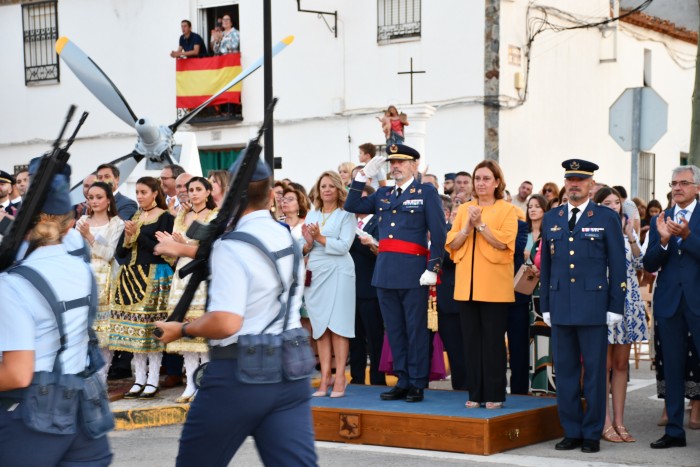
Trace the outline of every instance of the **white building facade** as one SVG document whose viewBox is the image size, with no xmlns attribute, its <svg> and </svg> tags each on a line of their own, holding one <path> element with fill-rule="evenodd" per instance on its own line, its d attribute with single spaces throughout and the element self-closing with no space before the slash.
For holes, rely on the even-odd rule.
<svg viewBox="0 0 700 467">
<path fill-rule="evenodd" d="M 430 172 L 441 178 L 445 172 L 469 171 L 486 155 L 499 158 L 511 190 L 527 178 L 538 188 L 546 181 L 562 181 L 561 160 L 574 156 L 596 161 L 601 167 L 597 180 L 630 187 L 630 157 L 608 135 L 608 108 L 625 88 L 644 85 L 645 71 L 650 84 L 669 105 L 668 131 L 654 147 L 656 197 L 665 195 L 669 173 L 689 147 L 691 99 L 693 89 L 695 44 L 624 22 L 612 23 L 604 32 L 597 28 L 541 32 L 532 43 L 527 71 L 528 19 L 543 14 L 534 7 L 550 5 L 590 23 L 617 14 L 610 0 L 530 2 L 526 0 L 440 0 L 300 0 L 301 8 L 337 13 L 337 38 L 334 16 L 299 12 L 293 0 L 272 1 L 273 44 L 291 33 L 296 41 L 274 59 L 274 94 L 280 98 L 275 115 L 275 156 L 282 157 L 282 168 L 275 172 L 276 178 L 289 178 L 310 187 L 318 174 L 348 160 L 357 163 L 357 146 L 366 142 L 385 143 L 377 117 L 392 103 L 409 116 L 405 143 L 419 149 Z M 166 125 L 175 121 L 175 63 L 168 53 L 177 47 L 181 19 L 191 19 L 194 30 L 208 40 L 212 12 L 234 12 L 240 31 L 243 68 L 263 54 L 263 7 L 259 0 L 57 0 L 58 33 L 76 43 L 104 70 L 128 101 L 136 115 Z M 59 79 L 43 84 L 25 83 L 23 7 L 37 2 L 0 1 L 0 27 L 5 32 L 6 44 L 0 52 L 4 69 L 0 94 L 6 110 L 0 116 L 0 168 L 9 171 L 48 149 L 71 103 L 91 114 L 71 152 L 75 181 L 101 164 L 133 151 L 136 133 L 102 106 L 61 62 Z M 242 83 L 243 120 L 182 126 L 175 139 L 186 146 L 183 152 L 242 148 L 259 127 L 263 112 L 263 74 L 261 69 Z M 485 117 L 496 108 L 498 114 L 496 132 L 487 131 Z M 484 63 L 496 49 L 498 65 L 496 74 Z M 485 29 L 495 22 L 499 31 L 497 39 L 487 38 Z M 485 81 L 497 84 L 498 96 L 487 95 Z M 414 70 L 426 72 L 413 75 L 413 105 L 410 84 L 409 65 L 412 60 Z M 577 25 L 564 17 L 553 17 L 549 18 L 566 27 Z M 186 169 L 196 171 L 197 156 L 187 160 Z M 499 17 L 485 17 L 491 3 Z M 131 176 L 132 184 L 142 171 Z"/>
</svg>

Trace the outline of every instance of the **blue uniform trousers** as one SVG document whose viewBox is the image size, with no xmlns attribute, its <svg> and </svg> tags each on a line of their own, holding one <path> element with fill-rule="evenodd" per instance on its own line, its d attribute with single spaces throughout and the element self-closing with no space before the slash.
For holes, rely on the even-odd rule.
<svg viewBox="0 0 700 467">
<path fill-rule="evenodd" d="M 364 384 L 368 352 L 370 361 L 370 369 L 369 376 L 371 385 L 386 385 L 385 374 L 378 370 L 381 355 L 384 332 L 384 327 L 378 300 L 374 298 L 362 299 L 357 297 L 356 302 L 355 329 L 355 337 L 350 340 L 350 368 L 352 384 Z"/>
<path fill-rule="evenodd" d="M 686 357 L 688 353 L 688 330 L 691 332 L 696 348 L 700 348 L 700 316 L 694 315 L 688 306 L 684 293 L 681 298 L 678 310 L 672 317 L 666 317 L 654 316 L 658 326 L 659 336 L 663 352 L 664 373 L 666 385 L 665 397 L 668 420 L 665 430 L 667 435 L 679 438 L 685 438 L 685 432 L 683 428 L 685 380 L 685 371 Z"/>
<path fill-rule="evenodd" d="M 564 430 L 566 437 L 593 440 L 599 440 L 604 426 L 606 407 L 606 362 L 608 341 L 606 325 L 574 326 L 554 324 L 552 328 L 552 348 L 557 378 L 557 399 L 560 422 Z M 580 381 L 582 364 L 583 359 L 583 391 L 586 401 L 586 410 L 584 414 L 581 402 L 581 390 Z"/>
<path fill-rule="evenodd" d="M 77 433 L 73 435 L 56 435 L 37 432 L 27 428 L 22 420 L 22 402 L 12 412 L 4 403 L 0 408 L 0 467 L 45 467 L 49 466 L 72 467 L 96 467 L 107 466 L 113 461 L 107 436 L 96 439 L 87 438 L 79 428 Z"/>
<path fill-rule="evenodd" d="M 378 287 L 377 292 L 382 315 L 387 333 L 393 359 L 393 370 L 398 378 L 397 387 L 406 389 L 412 386 L 418 388 L 427 388 L 428 382 L 430 357 L 429 353 L 430 343 L 430 333 L 427 327 L 428 288 L 421 286 L 408 289 L 387 289 Z"/>
<path fill-rule="evenodd" d="M 459 313 L 442 313 L 438 315 L 439 326 L 438 332 L 442 340 L 448 356 L 451 374 L 451 384 L 453 390 L 467 390 L 467 366 L 465 356 L 460 317 Z"/>
<path fill-rule="evenodd" d="M 236 376 L 237 360 L 213 360 L 208 364 L 198 394 L 192 405 L 182 432 L 176 466 L 227 466 L 240 446 L 248 436 L 253 436 L 262 462 L 267 466 L 317 466 L 310 402 L 311 387 L 309 379 L 268 384 L 246 384 L 239 382 Z"/>
<path fill-rule="evenodd" d="M 529 302 L 521 303 L 516 302 L 508 305 L 508 320 L 507 327 L 508 349 L 509 361 L 511 373 L 510 380 L 510 394 L 516 394 L 527 395 L 529 391 L 529 369 L 530 341 L 529 337 L 530 321 Z"/>
</svg>

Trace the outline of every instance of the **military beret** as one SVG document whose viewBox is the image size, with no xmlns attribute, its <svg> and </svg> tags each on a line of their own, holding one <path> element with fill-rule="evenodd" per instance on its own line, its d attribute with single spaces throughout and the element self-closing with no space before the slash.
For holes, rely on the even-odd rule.
<svg viewBox="0 0 700 467">
<path fill-rule="evenodd" d="M 55 175 L 51 183 L 50 189 L 41 211 L 46 214 L 61 215 L 66 214 L 72 211 L 72 204 L 70 200 L 70 181 L 71 169 L 70 165 L 66 164 L 61 172 Z M 43 156 L 34 158 L 30 162 L 28 170 L 30 177 L 34 176 L 40 167 Z"/>
<path fill-rule="evenodd" d="M 271 177 L 272 173 L 269 167 L 265 162 L 258 158 L 255 169 L 251 179 L 251 182 L 261 181 Z M 228 171 L 233 175 L 241 165 L 244 157 L 239 157 L 231 166 Z"/>
<path fill-rule="evenodd" d="M 0 183 L 6 183 L 15 184 L 15 180 L 13 176 L 8 173 L 4 171 L 0 170 Z"/>
<path fill-rule="evenodd" d="M 565 170 L 565 178 L 570 178 L 574 177 L 583 178 L 589 178 L 593 176 L 594 171 L 599 169 L 598 165 L 594 163 L 580 159 L 570 159 L 563 162 L 562 166 Z"/>
<path fill-rule="evenodd" d="M 416 160 L 420 158 L 420 154 L 414 149 L 410 147 L 400 144 L 394 144 L 386 147 L 386 152 L 388 156 L 386 160 Z"/>
</svg>

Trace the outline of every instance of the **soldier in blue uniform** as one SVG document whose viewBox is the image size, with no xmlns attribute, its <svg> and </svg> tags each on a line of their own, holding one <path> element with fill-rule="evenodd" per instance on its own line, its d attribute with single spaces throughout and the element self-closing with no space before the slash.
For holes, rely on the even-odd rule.
<svg viewBox="0 0 700 467">
<path fill-rule="evenodd" d="M 435 285 L 442 260 L 446 235 L 446 224 L 439 195 L 432 185 L 422 184 L 414 178 L 420 154 L 413 148 L 399 144 L 387 147 L 388 157 L 374 157 L 357 176 L 351 186 L 345 205 L 345 210 L 356 213 L 371 213 L 378 217 L 379 249 L 372 285 L 376 287 L 382 315 L 384 320 L 393 357 L 393 369 L 398 378 L 396 386 L 391 390 L 380 395 L 383 400 L 397 400 L 404 399 L 408 402 L 418 402 L 423 400 L 423 390 L 428 385 L 429 367 L 429 344 L 430 334 L 427 328 L 427 317 L 428 285 Z M 381 187 L 374 194 L 363 198 L 362 191 L 368 177 L 374 177 L 387 158 L 390 162 L 390 171 L 396 185 L 392 187 Z"/>
<path fill-rule="evenodd" d="M 284 320 L 279 319 L 269 326 L 280 310 L 280 281 L 283 281 L 285 302 L 292 283 L 293 255 L 282 255 L 281 251 L 289 251 L 296 246 L 288 230 L 273 219 L 268 209 L 273 198 L 271 172 L 266 164 L 259 160 L 248 188 L 248 204 L 234 230 L 254 236 L 269 250 L 278 254 L 279 275 L 271 261 L 255 246 L 233 239 L 216 240 L 211 256 L 211 276 L 207 314 L 189 323 L 159 322 L 155 324 L 164 331 L 161 340 L 167 343 L 182 337 L 209 337 L 211 360 L 206 368 L 200 388 L 188 414 L 181 437 L 177 466 L 227 466 L 239 447 L 248 436 L 253 436 L 263 464 L 267 466 L 313 466 L 317 464 L 310 404 L 310 378 L 261 384 L 250 384 L 240 381 L 237 375 L 238 361 L 238 336 L 253 334 L 281 334 Z M 291 303 L 287 329 L 299 328 L 302 287 L 297 287 Z M 303 266 L 299 263 L 298 278 L 303 275 Z"/>
<path fill-rule="evenodd" d="M 626 290 L 625 249 L 619 215 L 606 207 L 597 206 L 589 200 L 589 192 L 594 183 L 593 172 L 599 168 L 596 164 L 579 159 L 572 159 L 561 163 L 565 170 L 565 186 L 569 199 L 568 203 L 546 212 L 542 225 L 541 272 L 540 278 L 541 308 L 545 322 L 552 327 L 552 346 L 557 377 L 557 397 L 559 416 L 566 437 L 554 447 L 558 450 L 571 450 L 581 446 L 585 453 L 598 452 L 605 417 L 606 381 L 607 326 L 621 321 Z M 584 369 L 583 390 L 586 400 L 586 412 L 582 411 L 580 381 L 582 361 Z"/>
<path fill-rule="evenodd" d="M 11 269 L 0 275 L 0 396 L 0 466 L 7 467 L 70 465 L 105 466 L 110 464 L 112 457 L 107 436 L 102 435 L 95 438 L 83 430 L 81 413 L 71 396 L 65 397 L 59 408 L 35 396 L 29 401 L 28 388 L 57 374 L 74 375 L 85 372 L 88 350 L 89 303 L 92 290 L 92 270 L 82 257 L 70 254 L 64 237 L 73 227 L 73 213 L 69 195 L 70 166 L 63 173 L 56 175 L 38 221 L 28 236 L 28 254 L 19 265 L 39 275 L 38 280 L 44 279 L 63 306 L 60 325 L 50 303 L 35 285 L 36 279 L 31 282 Z M 51 427 L 35 426 L 46 419 L 56 423 Z M 47 385 L 51 391 L 63 393 L 56 385 Z M 56 415 L 60 413 L 60 420 L 55 422 Z"/>
</svg>

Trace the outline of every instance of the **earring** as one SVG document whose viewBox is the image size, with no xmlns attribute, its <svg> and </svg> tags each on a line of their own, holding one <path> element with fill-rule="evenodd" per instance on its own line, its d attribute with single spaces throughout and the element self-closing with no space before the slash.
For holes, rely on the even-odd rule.
<svg viewBox="0 0 700 467">
<path fill-rule="evenodd" d="M 157 203 L 155 199 L 154 199 L 152 203 L 151 208 L 155 208 L 157 205 Z"/>
</svg>

